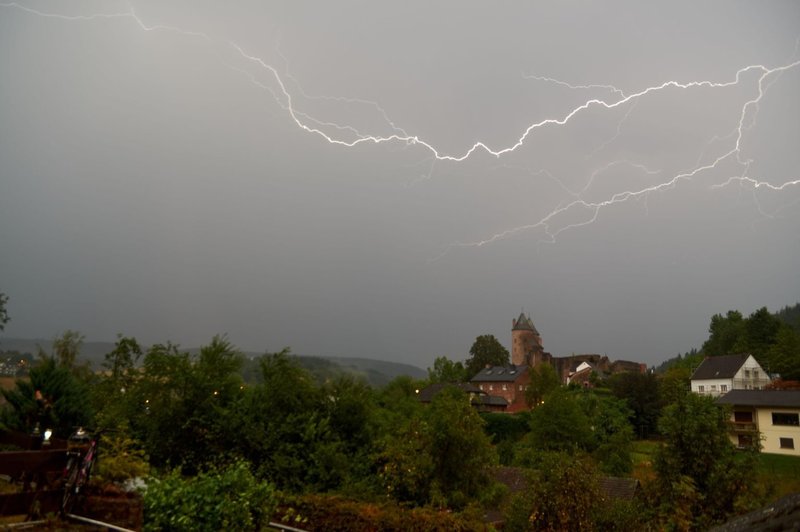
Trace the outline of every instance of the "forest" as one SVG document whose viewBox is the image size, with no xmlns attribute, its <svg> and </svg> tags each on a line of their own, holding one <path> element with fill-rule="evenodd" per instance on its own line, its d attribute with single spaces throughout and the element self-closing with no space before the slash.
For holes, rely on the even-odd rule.
<svg viewBox="0 0 800 532">
<path fill-rule="evenodd" d="M 462 389 L 447 385 L 426 405 L 417 396 L 427 384 L 460 381 L 466 368 L 480 366 L 483 357 L 504 358 L 502 351 L 487 349 L 487 335 L 479 336 L 464 363 L 438 357 L 425 381 L 402 376 L 379 388 L 346 374 L 317 379 L 301 367 L 288 349 L 247 360 L 226 336 L 215 336 L 195 354 L 168 343 L 142 348 L 135 338 L 120 336 L 99 372 L 80 363 L 81 334 L 69 330 L 56 339 L 51 353 L 39 352 L 28 375 L 3 392 L 0 429 L 30 432 L 38 424 L 64 439 L 79 425 L 102 434 L 100 459 L 92 480 L 97 486 L 122 485 L 136 478 L 143 494 L 145 530 L 261 530 L 274 520 L 306 530 L 490 530 L 499 519 L 507 530 L 701 530 L 761 506 L 780 495 L 761 473 L 757 439 L 751 449 L 735 449 L 727 435 L 729 413 L 712 399 L 689 393 L 687 358 L 745 348 L 766 356 L 770 364 L 792 378 L 797 367 L 797 327 L 778 314 L 755 312 L 747 319 L 734 311 L 711 318 L 709 337 L 699 353 L 677 359 L 657 373 L 626 373 L 599 380 L 593 388 L 563 386 L 545 370 L 535 372 L 528 396 L 532 409 L 515 415 L 479 412 Z M 635 477 L 639 486 L 636 498 L 611 498 L 600 489 L 604 478 Z M 502 479 L 510 471 L 525 480 L 513 488 Z M 643 445 L 653 450 L 646 461 L 639 456 Z M 783 313 L 796 320 L 796 307 Z"/>
</svg>

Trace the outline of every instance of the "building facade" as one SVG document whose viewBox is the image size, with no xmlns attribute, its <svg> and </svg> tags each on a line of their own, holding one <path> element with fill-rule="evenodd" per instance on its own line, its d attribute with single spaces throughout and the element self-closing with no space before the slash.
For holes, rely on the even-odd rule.
<svg viewBox="0 0 800 532">
<path fill-rule="evenodd" d="M 705 358 L 692 375 L 691 380 L 691 391 L 703 395 L 720 396 L 732 390 L 759 390 L 767 386 L 771 381 L 770 377 L 751 354 L 737 354 Z"/>
<path fill-rule="evenodd" d="M 796 390 L 733 390 L 718 399 L 718 403 L 732 406 L 730 436 L 733 443 L 741 448 L 752 445 L 754 438 L 760 437 L 762 452 L 800 456 L 800 391 Z"/>
</svg>

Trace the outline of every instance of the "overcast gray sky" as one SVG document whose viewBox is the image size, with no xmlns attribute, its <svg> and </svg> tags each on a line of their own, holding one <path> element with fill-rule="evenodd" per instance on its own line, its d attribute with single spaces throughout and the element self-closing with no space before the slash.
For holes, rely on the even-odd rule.
<svg viewBox="0 0 800 532">
<path fill-rule="evenodd" d="M 94 340 L 112 340 L 121 332 L 147 343 L 171 340 L 190 348 L 224 332 L 242 349 L 260 351 L 290 347 L 299 354 L 369 357 L 429 366 L 437 355 L 464 360 L 475 336 L 492 333 L 508 346 L 512 318 L 525 308 L 554 356 L 591 352 L 653 364 L 702 344 L 711 314 L 733 310 L 776 309 L 800 301 L 800 4 L 796 2 L 358 2 L 47 2 L 0 3 L 0 290 L 10 296 L 7 337 L 50 337 L 71 328 Z"/>
</svg>

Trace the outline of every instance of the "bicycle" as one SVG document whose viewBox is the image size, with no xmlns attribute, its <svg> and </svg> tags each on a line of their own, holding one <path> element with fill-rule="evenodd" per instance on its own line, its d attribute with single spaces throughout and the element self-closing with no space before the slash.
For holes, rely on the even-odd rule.
<svg viewBox="0 0 800 532">
<path fill-rule="evenodd" d="M 88 483 L 91 471 L 97 458 L 98 444 L 98 438 L 90 436 L 80 427 L 68 440 L 67 464 L 64 471 L 65 483 L 61 506 L 62 515 L 69 514 L 75 502 L 81 491 Z M 80 451 L 85 448 L 85 452 Z"/>
</svg>

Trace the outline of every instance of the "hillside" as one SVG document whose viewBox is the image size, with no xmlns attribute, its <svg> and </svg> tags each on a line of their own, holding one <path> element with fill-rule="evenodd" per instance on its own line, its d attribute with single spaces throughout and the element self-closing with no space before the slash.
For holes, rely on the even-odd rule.
<svg viewBox="0 0 800 532">
<path fill-rule="evenodd" d="M 321 382 L 339 375 L 350 375 L 363 380 L 375 387 L 383 386 L 398 376 L 405 375 L 418 379 L 427 378 L 427 372 L 413 365 L 363 358 L 341 357 L 328 357 L 305 355 L 295 355 L 299 364 L 313 375 Z M 21 353 L 29 353 L 34 356 L 42 349 L 46 353 L 51 353 L 53 340 L 10 338 L 1 338 L 0 343 L 0 351 L 15 351 Z M 114 349 L 114 342 L 83 342 L 79 362 L 86 361 L 95 369 L 101 368 L 105 355 Z M 246 380 L 254 380 L 257 369 L 254 361 L 264 353 L 244 352 L 247 359 L 242 371 Z M 195 354 L 199 348 L 190 348 L 185 350 Z"/>
</svg>

